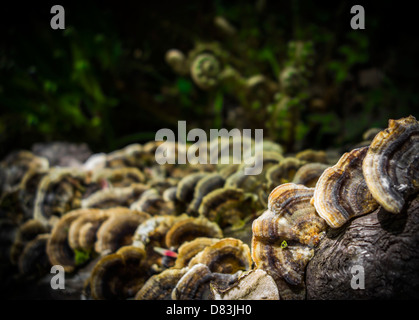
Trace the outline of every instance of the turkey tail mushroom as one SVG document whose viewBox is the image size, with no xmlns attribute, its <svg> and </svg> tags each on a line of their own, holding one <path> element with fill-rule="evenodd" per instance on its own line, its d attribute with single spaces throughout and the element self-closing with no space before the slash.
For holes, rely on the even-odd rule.
<svg viewBox="0 0 419 320">
<path fill-rule="evenodd" d="M 96 234 L 97 240 L 94 247 L 96 252 L 102 255 L 113 253 L 121 247 L 132 244 L 134 233 L 139 225 L 150 217 L 150 215 L 144 212 L 133 211 L 126 209 L 126 213 L 116 214 L 111 216 L 104 222 L 100 226 Z M 121 210 L 125 208 L 120 208 Z"/>
<path fill-rule="evenodd" d="M 378 133 L 374 138 L 371 144 L 363 162 L 362 168 L 368 188 L 375 200 L 384 208 L 389 212 L 398 213 L 403 209 L 407 197 L 419 190 L 419 122 L 412 116 L 396 120 L 389 120 L 389 124 L 388 128 Z"/>
<path fill-rule="evenodd" d="M 127 246 L 121 248 L 115 253 L 102 257 L 97 263 L 92 271 L 90 278 L 90 288 L 92 297 L 97 300 L 122 299 L 135 296 L 148 278 L 147 268 L 143 266 L 146 254 L 143 249 L 131 246 Z"/>
<path fill-rule="evenodd" d="M 252 257 L 256 267 L 264 270 L 273 277 L 279 288 L 281 298 L 302 298 L 304 294 L 304 271 L 307 264 L 314 254 L 313 248 L 319 243 L 321 236 L 327 225 L 323 219 L 318 216 L 314 207 L 310 202 L 315 189 L 291 183 L 287 183 L 276 187 L 269 196 L 268 210 L 264 212 L 261 216 L 254 220 L 252 230 L 253 234 L 252 243 Z"/>
<path fill-rule="evenodd" d="M 333 228 L 337 228 L 341 226 L 351 218 L 371 212 L 377 208 L 378 204 L 374 199 L 369 191 L 362 172 L 362 162 L 368 151 L 368 147 L 363 147 L 344 154 L 340 159 L 336 165 L 325 170 L 317 182 L 313 198 L 313 202 L 318 214 Z"/>
<path fill-rule="evenodd" d="M 249 247 L 240 240 L 232 238 L 224 238 L 210 246 L 207 247 L 190 260 L 189 267 L 191 267 L 197 264 L 205 264 L 212 272 L 219 273 L 226 273 L 233 274 L 241 270 L 247 271 L 251 269 L 252 265 L 251 253 Z"/>
</svg>

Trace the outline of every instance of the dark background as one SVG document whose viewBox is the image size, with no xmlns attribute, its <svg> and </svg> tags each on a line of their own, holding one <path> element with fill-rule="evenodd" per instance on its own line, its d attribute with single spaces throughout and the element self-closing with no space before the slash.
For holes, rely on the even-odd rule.
<svg viewBox="0 0 419 320">
<path fill-rule="evenodd" d="M 313 92 L 324 102 L 320 110 L 310 108 L 307 99 L 301 104 L 298 122 L 301 132 L 291 142 L 276 133 L 274 127 L 264 135 L 286 145 L 290 151 L 308 147 L 320 149 L 346 145 L 362 141 L 362 132 L 373 126 L 386 127 L 389 118 L 399 118 L 411 114 L 418 117 L 419 93 L 419 51 L 417 31 L 417 14 L 413 2 L 379 1 L 339 1 L 334 3 L 319 1 L 220 1 L 115 1 L 111 2 L 67 1 L 2 2 L 0 8 L 0 158 L 15 149 L 30 149 L 34 142 L 61 141 L 86 142 L 92 150 L 108 152 L 131 143 L 153 140 L 156 130 L 167 127 L 175 130 L 178 120 L 186 120 L 189 128 L 241 127 L 253 124 L 227 121 L 228 110 L 239 112 L 241 107 L 234 95 L 222 93 L 223 100 L 215 106 L 212 93 L 198 88 L 189 77 L 177 75 L 164 60 L 167 49 L 178 48 L 186 54 L 200 41 L 215 41 L 243 63 L 242 74 L 249 76 L 258 73 L 278 82 L 278 70 L 285 64 L 287 43 L 293 40 L 312 41 L 315 49 L 315 60 L 308 84 L 302 91 Z M 356 4 L 364 5 L 366 15 L 366 30 L 350 29 L 350 8 Z M 50 9 L 55 3 L 65 7 L 66 30 L 51 30 L 50 25 Z M 213 22 L 215 16 L 224 16 L 239 32 L 235 41 L 221 34 Z M 381 80 L 363 86 L 363 71 L 377 71 Z M 267 110 L 266 105 L 252 111 L 245 110 L 249 118 Z M 287 120 L 278 120 L 278 133 Z M 247 49 L 237 50 L 237 42 Z M 253 125 L 261 128 L 263 121 Z"/>
</svg>

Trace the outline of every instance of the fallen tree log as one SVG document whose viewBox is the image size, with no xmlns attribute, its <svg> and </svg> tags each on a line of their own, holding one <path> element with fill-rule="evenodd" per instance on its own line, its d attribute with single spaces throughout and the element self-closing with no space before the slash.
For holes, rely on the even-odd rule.
<svg viewBox="0 0 419 320">
<path fill-rule="evenodd" d="M 419 195 L 410 198 L 402 212 L 398 214 L 394 214 L 387 212 L 381 207 L 369 214 L 354 219 L 338 229 L 329 229 L 326 236 L 318 246 L 312 260 L 308 263 L 306 271 L 306 299 L 419 299 Z"/>
</svg>

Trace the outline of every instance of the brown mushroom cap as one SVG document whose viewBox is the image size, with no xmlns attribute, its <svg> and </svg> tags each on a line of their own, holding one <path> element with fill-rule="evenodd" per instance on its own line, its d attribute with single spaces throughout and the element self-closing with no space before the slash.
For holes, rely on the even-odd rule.
<svg viewBox="0 0 419 320">
<path fill-rule="evenodd" d="M 104 222 L 100 226 L 96 234 L 97 238 L 95 245 L 95 251 L 103 255 L 115 252 L 119 248 L 123 246 L 132 244 L 134 234 L 139 225 L 150 217 L 150 215 L 144 212 L 132 211 L 128 209 L 125 213 L 112 215 Z"/>
<path fill-rule="evenodd" d="M 49 163 L 47 159 L 43 157 L 39 157 L 35 155 L 31 152 L 22 150 L 22 151 L 13 152 L 7 156 L 4 160 L 0 162 L 0 197 L 2 193 L 17 191 L 21 182 L 23 178 L 28 171 L 41 171 L 49 169 Z"/>
<path fill-rule="evenodd" d="M 288 157 L 283 159 L 277 164 L 271 166 L 266 172 L 266 178 L 268 186 L 270 190 L 281 184 L 286 183 L 292 181 L 298 169 L 305 164 L 305 161 L 292 157 Z"/>
<path fill-rule="evenodd" d="M 203 178 L 208 175 L 208 173 L 202 172 L 198 172 L 196 173 L 190 174 L 181 179 L 178 184 L 176 193 L 176 197 L 178 200 L 186 203 L 191 201 L 193 199 L 194 191 L 196 184 Z"/>
<path fill-rule="evenodd" d="M 178 268 L 171 268 L 151 277 L 147 281 L 137 293 L 134 300 L 171 300 L 172 291 L 175 287 L 181 278 L 188 270 L 188 268 L 176 269 Z"/>
<path fill-rule="evenodd" d="M 213 274 L 206 265 L 202 264 L 196 264 L 190 268 L 181 278 L 177 283 L 175 287 L 172 292 L 171 296 L 172 300 L 192 300 L 199 299 L 206 300 L 209 296 L 211 294 L 209 284 L 214 278 Z"/>
<path fill-rule="evenodd" d="M 326 152 L 321 150 L 306 149 L 297 153 L 295 157 L 300 160 L 312 163 L 320 163 L 327 164 L 328 160 Z"/>
<path fill-rule="evenodd" d="M 317 182 L 313 198 L 314 205 L 319 215 L 333 228 L 337 228 L 341 226 L 351 218 L 371 212 L 378 207 L 378 203 L 374 199 L 369 191 L 362 172 L 362 163 L 369 147 L 363 147 L 344 154 L 340 159 L 336 165 L 325 170 Z"/>
<path fill-rule="evenodd" d="M 193 240 L 184 242 L 178 249 L 178 253 L 177 258 L 175 262 L 175 268 L 183 268 L 187 266 L 192 258 L 197 254 L 207 247 L 219 241 L 221 239 L 214 238 L 198 237 Z"/>
<path fill-rule="evenodd" d="M 389 124 L 388 128 L 382 131 L 375 136 L 371 144 L 363 162 L 362 168 L 366 183 L 370 192 L 376 201 L 389 212 L 395 213 L 399 213 L 405 204 L 406 198 L 419 190 L 419 122 L 412 116 L 396 120 L 389 120 Z"/>
<path fill-rule="evenodd" d="M 76 264 L 74 252 L 69 245 L 68 240 L 68 232 L 72 222 L 85 213 L 93 209 L 78 209 L 69 212 L 64 215 L 57 223 L 52 230 L 50 238 L 48 239 L 47 248 L 47 254 L 51 265 L 60 265 L 64 267 L 65 272 L 73 272 L 76 266 Z"/>
<path fill-rule="evenodd" d="M 166 234 L 174 224 L 180 221 L 185 220 L 191 218 L 187 215 L 183 214 L 179 216 L 166 215 L 160 216 L 154 216 L 146 220 L 140 224 L 134 233 L 133 240 L 133 245 L 139 247 L 146 249 L 148 263 L 151 265 L 155 264 L 160 267 L 163 263 L 161 254 L 155 251 L 155 248 L 166 248 Z"/>
<path fill-rule="evenodd" d="M 189 268 L 185 274 L 180 279 L 172 291 L 171 298 L 174 300 L 213 300 L 213 294 L 211 291 L 211 286 L 214 285 L 223 289 L 232 285 L 238 279 L 240 272 L 233 274 L 214 273 L 205 265 L 199 263 Z"/>
<path fill-rule="evenodd" d="M 147 190 L 147 186 L 143 184 L 133 184 L 127 187 L 111 188 L 104 189 L 97 191 L 85 199 L 82 200 L 81 205 L 84 208 L 99 208 L 103 209 L 121 206 L 125 207 L 129 207 L 132 203 L 138 199 L 145 190 Z"/>
<path fill-rule="evenodd" d="M 50 266 L 46 250 L 47 244 L 51 234 L 38 234 L 34 239 L 30 241 L 26 244 L 22 253 L 19 258 L 18 266 L 21 274 L 33 276 L 39 276 L 47 273 Z"/>
<path fill-rule="evenodd" d="M 131 246 L 121 247 L 116 253 L 102 257 L 97 263 L 92 271 L 90 279 L 90 284 L 91 294 L 93 298 L 98 300 L 109 299 L 123 299 L 134 296 L 143 285 L 148 277 L 147 273 L 147 269 L 142 266 L 144 260 L 146 255 L 143 249 Z"/>
<path fill-rule="evenodd" d="M 156 189 L 149 189 L 144 192 L 141 195 L 138 199 L 130 205 L 130 208 L 134 210 L 146 212 L 152 215 L 169 215 L 175 213 L 175 207 L 173 201 L 167 201 L 160 195 Z"/>
<path fill-rule="evenodd" d="M 324 171 L 326 169 L 330 166 L 329 165 L 321 163 L 307 163 L 299 168 L 295 174 L 295 175 L 292 182 L 296 184 L 301 184 L 305 186 L 310 188 L 314 188 L 315 187 L 318 180 Z"/>
<path fill-rule="evenodd" d="M 249 270 L 252 266 L 252 261 L 249 247 L 240 240 L 231 238 L 224 238 L 212 245 L 207 247 L 190 260 L 189 267 L 191 267 L 197 264 L 202 264 L 207 265 L 211 272 L 218 273 L 226 273 L 233 274 L 240 270 Z"/>
<path fill-rule="evenodd" d="M 200 179 L 196 186 L 195 186 L 193 199 L 190 204 L 188 208 L 188 212 L 193 213 L 197 213 L 200 205 L 205 195 L 214 190 L 223 187 L 225 180 L 220 174 L 216 173 L 211 173 Z"/>
<path fill-rule="evenodd" d="M 74 250 L 90 250 L 93 246 L 96 239 L 96 233 L 98 229 L 103 222 L 109 218 L 110 212 L 109 210 L 104 210 L 96 209 L 92 209 L 88 211 L 73 221 L 70 226 L 69 231 L 68 240 L 70 247 Z"/>
<path fill-rule="evenodd" d="M 49 170 L 48 174 L 42 178 L 39 184 L 36 197 L 34 209 L 34 218 L 40 221 L 46 225 L 53 225 L 61 216 L 70 211 L 81 207 L 81 200 L 86 177 L 86 173 L 72 168 L 54 168 Z"/>
<path fill-rule="evenodd" d="M 106 167 L 113 168 L 135 167 L 139 168 L 143 166 L 143 152 L 144 154 L 143 147 L 139 144 L 131 144 L 123 148 L 112 152 L 106 155 Z"/>
<path fill-rule="evenodd" d="M 206 217 L 210 220 L 216 222 L 223 228 L 227 226 L 236 224 L 255 213 L 257 210 L 257 197 L 250 193 L 244 193 L 243 189 L 225 188 L 220 188 L 209 193 L 204 197 L 199 208 L 199 215 Z"/>
<path fill-rule="evenodd" d="M 257 267 L 264 270 L 273 277 L 279 288 L 281 298 L 303 298 L 303 284 L 305 267 L 314 254 L 313 247 L 317 245 L 321 237 L 322 232 L 326 229 L 326 222 L 318 216 L 314 207 L 310 202 L 315 189 L 291 183 L 287 183 L 279 186 L 272 191 L 269 197 L 268 210 L 253 222 L 252 257 Z"/>
<path fill-rule="evenodd" d="M 42 179 L 46 175 L 48 171 L 46 169 L 42 170 L 38 169 L 29 169 L 23 177 L 20 184 L 19 189 L 19 200 L 26 219 L 31 219 L 33 216 L 36 196 L 39 184 Z"/>
<path fill-rule="evenodd" d="M 39 221 L 34 219 L 30 219 L 18 227 L 17 233 L 14 240 L 13 244 L 10 249 L 10 257 L 13 264 L 17 263 L 22 252 L 24 248 L 28 242 L 34 239 L 40 234 L 47 233 L 48 229 Z"/>
<path fill-rule="evenodd" d="M 138 168 L 132 167 L 124 167 L 120 168 L 105 168 L 98 170 L 93 170 L 91 178 L 92 182 L 98 183 L 103 180 L 107 180 L 113 187 L 126 187 L 132 184 L 137 183 L 143 183 L 147 180 L 145 176 Z"/>
<path fill-rule="evenodd" d="M 194 239 L 199 237 L 220 238 L 222 237 L 222 231 L 219 226 L 215 223 L 210 221 L 204 217 L 192 218 L 194 217 L 182 220 L 174 224 L 168 231 L 165 238 L 166 246 L 168 248 L 177 248 L 185 242 L 190 241 Z"/>
</svg>

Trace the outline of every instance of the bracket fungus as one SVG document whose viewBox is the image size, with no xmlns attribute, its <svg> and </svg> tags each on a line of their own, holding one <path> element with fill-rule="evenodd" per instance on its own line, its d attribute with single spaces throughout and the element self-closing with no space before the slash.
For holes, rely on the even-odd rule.
<svg viewBox="0 0 419 320">
<path fill-rule="evenodd" d="M 87 211 L 82 215 L 75 219 L 71 224 L 69 228 L 68 241 L 70 247 L 74 250 L 83 250 L 87 251 L 92 249 L 96 240 L 96 233 L 102 223 L 109 218 L 110 210 L 105 210 L 95 209 L 91 208 L 93 209 Z"/>
<path fill-rule="evenodd" d="M 215 223 L 210 221 L 204 217 L 198 217 L 196 218 L 193 217 L 176 222 L 167 232 L 165 238 L 166 248 L 177 248 L 185 242 L 190 241 L 194 239 L 199 237 L 220 238 L 223 236 L 222 231 L 219 226 Z"/>
<path fill-rule="evenodd" d="M 102 255 L 104 255 L 115 252 L 118 248 L 132 244 L 133 236 L 138 226 L 150 217 L 150 215 L 144 212 L 132 211 L 125 208 L 120 209 L 126 209 L 126 213 L 112 215 L 105 221 L 100 226 L 96 234 L 97 240 L 94 247 L 96 252 Z"/>
<path fill-rule="evenodd" d="M 47 234 L 40 234 L 26 244 L 19 258 L 18 265 L 20 273 L 27 276 L 39 276 L 45 274 L 49 271 L 50 263 L 47 256 L 46 252 L 46 248 L 47 244 L 50 234 L 46 233 Z"/>
<path fill-rule="evenodd" d="M 291 183 L 287 183 L 276 187 L 269 196 L 268 210 L 264 212 L 261 216 L 254 220 L 252 229 L 253 233 L 252 244 L 252 256 L 257 268 L 263 269 L 275 280 L 282 292 L 280 291 L 281 298 L 301 298 L 301 290 L 304 290 L 304 271 L 307 264 L 314 254 L 314 248 L 320 240 L 321 234 L 327 226 L 324 220 L 318 216 L 314 207 L 310 202 L 315 189 Z M 298 291 L 297 295 L 286 296 L 288 291 Z"/>
<path fill-rule="evenodd" d="M 142 156 L 144 152 L 143 150 L 143 146 L 139 144 L 131 144 L 123 148 L 112 152 L 106 155 L 106 167 L 111 168 L 135 167 L 139 168 L 143 166 Z"/>
<path fill-rule="evenodd" d="M 194 189 L 194 195 L 192 201 L 191 201 L 187 211 L 191 213 L 197 213 L 203 199 L 206 195 L 212 191 L 224 186 L 225 180 L 219 173 L 211 173 L 199 180 Z"/>
<path fill-rule="evenodd" d="M 374 138 L 371 144 L 363 162 L 363 172 L 367 186 L 375 200 L 388 211 L 394 213 L 399 213 L 402 209 L 408 196 L 419 190 L 419 122 L 412 116 L 396 120 L 390 119 L 388 128 L 378 133 Z"/>
<path fill-rule="evenodd" d="M 102 257 L 96 264 L 92 271 L 90 278 L 90 288 L 92 297 L 97 300 L 108 299 L 124 299 L 135 296 L 135 295 L 143 285 L 148 278 L 147 269 L 141 265 L 145 261 L 146 254 L 144 250 L 140 248 L 131 246 L 127 246 L 121 248 L 115 253 Z"/>
<path fill-rule="evenodd" d="M 224 238 L 213 244 L 207 247 L 190 260 L 189 267 L 198 264 L 202 264 L 207 265 L 211 272 L 220 273 L 226 273 L 233 274 L 241 270 L 249 270 L 252 266 L 252 261 L 249 247 L 240 240 L 232 238 Z"/>
<path fill-rule="evenodd" d="M 25 219 L 32 219 L 34 212 L 35 201 L 38 187 L 42 178 L 46 176 L 49 170 L 29 169 L 25 174 L 22 179 L 20 184 L 18 193 L 19 201 L 23 210 Z"/>
<path fill-rule="evenodd" d="M 370 192 L 365 181 L 362 169 L 362 163 L 368 151 L 368 147 L 363 147 L 344 154 L 335 166 L 326 169 L 320 177 L 316 185 L 313 198 L 313 202 L 318 214 L 333 228 L 337 228 L 341 226 L 351 218 L 371 212 L 378 207 L 378 203 L 375 201 Z"/>
<path fill-rule="evenodd" d="M 300 167 L 295 174 L 293 179 L 292 182 L 296 184 L 301 184 L 306 186 L 307 187 L 313 188 L 315 187 L 318 180 L 324 171 L 325 169 L 329 168 L 329 165 L 321 163 L 317 163 L 313 162 L 315 163 L 308 163 Z"/>
<path fill-rule="evenodd" d="M 65 168 L 52 168 L 46 176 L 43 177 L 39 184 L 34 207 L 34 218 L 37 219 L 46 225 L 53 225 L 62 215 L 71 210 L 81 208 L 82 195 L 85 188 L 86 172 Z"/>
<path fill-rule="evenodd" d="M 10 249 L 10 259 L 13 264 L 17 264 L 22 253 L 25 247 L 30 241 L 34 240 L 37 236 L 41 234 L 45 234 L 49 231 L 47 227 L 37 220 L 31 219 L 25 222 L 19 226 L 15 235 L 13 243 Z"/>
<path fill-rule="evenodd" d="M 146 179 L 144 174 L 136 167 L 123 167 L 121 168 L 105 168 L 98 170 L 93 170 L 91 177 L 92 182 L 106 181 L 113 187 L 125 187 L 129 186 L 134 183 L 144 183 Z"/>
<path fill-rule="evenodd" d="M 242 189 L 228 188 L 221 188 L 210 192 L 203 198 L 198 211 L 200 215 L 207 218 L 212 221 L 215 221 L 219 226 L 223 228 L 229 225 L 237 224 L 247 217 L 252 215 L 257 209 L 257 198 L 251 193 L 245 193 Z"/>
<path fill-rule="evenodd" d="M 62 216 L 60 220 L 56 224 L 52 230 L 51 235 L 48 240 L 46 251 L 51 265 L 60 265 L 64 267 L 65 272 L 73 272 L 76 266 L 75 256 L 74 252 L 69 245 L 68 240 L 68 231 L 72 222 L 82 215 L 92 209 L 78 209 L 69 212 Z"/>
<path fill-rule="evenodd" d="M 103 189 L 96 192 L 81 201 L 81 207 L 86 208 L 99 208 L 104 209 L 113 207 L 124 206 L 128 207 L 129 206 L 140 197 L 143 192 L 147 189 L 146 185 L 142 184 L 132 184 L 127 187 L 109 188 Z"/>
<path fill-rule="evenodd" d="M 293 154 L 284 154 L 280 145 L 271 142 L 255 145 L 255 156 L 263 152 L 263 167 L 261 175 L 246 175 L 244 169 L 251 164 L 172 164 L 155 165 L 155 153 L 163 141 L 152 141 L 143 145 L 134 144 L 108 154 L 99 154 L 77 167 L 51 168 L 45 159 L 23 152 L 11 154 L 0 166 L 0 257 L 6 271 L 12 270 L 14 279 L 49 286 L 48 267 L 60 264 L 69 275 L 67 284 L 73 294 L 95 299 L 181 300 L 194 299 L 240 300 L 247 299 L 278 299 L 403 298 L 418 297 L 419 280 L 418 275 L 419 193 L 419 122 L 412 116 L 398 120 L 390 120 L 388 128 L 380 131 L 376 129 L 368 135 L 369 146 L 357 148 L 342 155 L 338 149 L 319 151 L 309 149 Z M 362 266 L 368 274 L 364 290 L 351 290 L 352 266 Z M 225 139 L 215 154 L 218 160 L 227 160 L 226 150 L 230 161 L 239 142 L 230 137 Z M 184 63 L 188 73 L 194 60 L 210 55 L 211 50 L 191 52 Z M 257 76 L 250 78 L 254 91 L 264 91 L 264 80 Z M 173 142 L 168 149 L 178 155 L 191 150 Z M 211 140 L 211 148 L 223 141 Z M 254 142 L 244 140 L 241 149 Z"/>
<path fill-rule="evenodd" d="M 270 167 L 266 172 L 266 178 L 268 186 L 270 190 L 281 184 L 286 183 L 292 181 L 298 169 L 305 164 L 305 162 L 296 158 L 292 157 L 288 157 L 283 159 L 277 164 Z"/>
<path fill-rule="evenodd" d="M 194 189 L 197 183 L 209 173 L 202 172 L 198 172 L 186 176 L 180 180 L 177 187 L 176 196 L 177 199 L 182 202 L 190 202 L 193 198 L 194 193 Z"/>
<path fill-rule="evenodd" d="M 221 239 L 215 238 L 199 237 L 189 241 L 184 242 L 178 249 L 178 254 L 175 263 L 174 268 L 182 268 L 187 267 L 191 259 L 197 254 L 203 250 L 207 247 L 219 241 Z"/>
<path fill-rule="evenodd" d="M 207 265 L 199 263 L 188 269 L 186 273 L 180 278 L 172 292 L 171 296 L 172 300 L 213 300 L 213 295 L 211 291 L 211 284 L 216 283 L 227 287 L 236 281 L 240 273 L 232 274 L 223 274 L 212 272 Z"/>
<path fill-rule="evenodd" d="M 0 197 L 3 193 L 16 191 L 23 178 L 27 172 L 31 170 L 36 171 L 43 171 L 49 169 L 49 163 L 47 159 L 43 157 L 36 156 L 30 151 L 20 151 L 14 152 L 7 156 L 4 160 L 0 162 Z"/>
<path fill-rule="evenodd" d="M 149 278 L 142 288 L 138 291 L 135 297 L 135 300 L 171 300 L 172 291 L 180 280 L 188 270 L 188 268 L 176 269 L 178 268 L 172 268 L 163 271 L 160 273 Z"/>
</svg>

